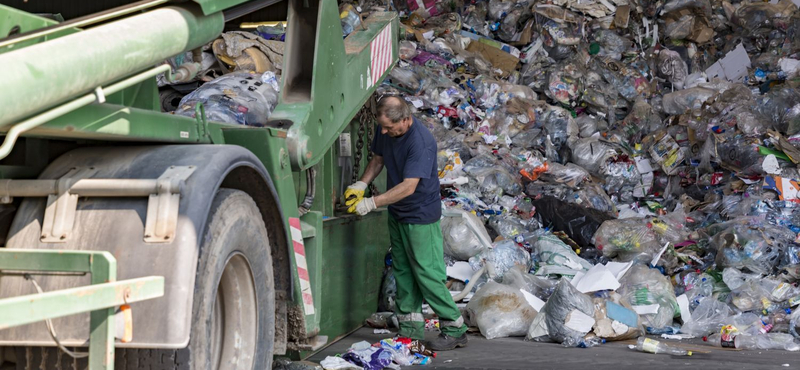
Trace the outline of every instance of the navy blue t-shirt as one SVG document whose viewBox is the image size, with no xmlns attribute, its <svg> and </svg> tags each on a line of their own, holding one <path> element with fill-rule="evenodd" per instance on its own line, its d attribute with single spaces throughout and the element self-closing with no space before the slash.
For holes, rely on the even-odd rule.
<svg viewBox="0 0 800 370">
<path fill-rule="evenodd" d="M 412 224 L 428 224 L 438 221 L 441 216 L 441 201 L 437 168 L 437 144 L 432 133 L 420 122 L 415 117 L 409 129 L 403 136 L 395 138 L 381 133 L 380 126 L 376 129 L 371 149 L 376 155 L 382 156 L 387 174 L 387 189 L 391 189 L 401 183 L 405 178 L 420 178 L 419 182 L 413 194 L 388 207 L 391 216 L 395 218 L 398 222 Z"/>
</svg>

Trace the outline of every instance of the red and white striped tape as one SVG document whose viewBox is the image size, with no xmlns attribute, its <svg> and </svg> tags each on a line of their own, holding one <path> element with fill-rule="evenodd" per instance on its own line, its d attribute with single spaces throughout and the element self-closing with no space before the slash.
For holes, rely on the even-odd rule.
<svg viewBox="0 0 800 370">
<path fill-rule="evenodd" d="M 392 63 L 393 52 L 392 45 L 392 38 L 391 23 L 382 30 L 370 44 L 371 56 L 370 82 L 369 87 L 373 86 L 373 84 L 380 84 L 380 78 Z"/>
<path fill-rule="evenodd" d="M 300 282 L 300 286 L 304 308 L 305 315 L 313 315 L 315 312 L 309 274 L 307 264 L 306 256 L 299 218 L 289 218 L 289 221 L 297 271 Z"/>
</svg>

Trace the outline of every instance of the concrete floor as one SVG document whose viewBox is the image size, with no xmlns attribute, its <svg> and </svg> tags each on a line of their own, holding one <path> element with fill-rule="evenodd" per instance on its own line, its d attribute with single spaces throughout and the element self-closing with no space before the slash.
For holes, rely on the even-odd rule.
<svg viewBox="0 0 800 370">
<path fill-rule="evenodd" d="M 673 356 L 658 354 L 640 353 L 627 347 L 636 341 L 612 342 L 590 349 L 576 348 L 563 348 L 559 344 L 527 342 L 520 338 L 506 338 L 487 340 L 479 334 L 471 334 L 469 338 L 470 342 L 468 347 L 448 352 L 439 352 L 432 364 L 418 369 L 463 369 L 468 370 L 491 369 L 577 369 L 585 370 L 608 369 L 676 369 L 682 368 L 699 370 L 716 369 L 763 369 L 800 368 L 800 353 L 781 351 L 742 351 L 716 348 L 706 345 L 699 339 L 678 341 L 672 340 L 663 341 L 695 351 L 692 357 Z M 364 340 L 373 343 L 392 335 L 375 335 L 372 328 L 363 328 L 308 358 L 314 362 L 319 362 L 327 356 L 345 352 L 351 344 Z M 437 333 L 428 333 L 431 340 Z"/>
</svg>

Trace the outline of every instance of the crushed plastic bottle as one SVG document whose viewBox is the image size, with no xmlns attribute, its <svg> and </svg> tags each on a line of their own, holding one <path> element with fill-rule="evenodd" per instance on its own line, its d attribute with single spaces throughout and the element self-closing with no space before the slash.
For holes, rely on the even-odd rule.
<svg viewBox="0 0 800 370">
<path fill-rule="evenodd" d="M 629 348 L 642 352 L 657 354 L 663 353 L 675 356 L 691 356 L 693 351 L 690 351 L 671 346 L 656 340 L 644 337 L 639 337 L 636 345 L 629 345 Z"/>
</svg>

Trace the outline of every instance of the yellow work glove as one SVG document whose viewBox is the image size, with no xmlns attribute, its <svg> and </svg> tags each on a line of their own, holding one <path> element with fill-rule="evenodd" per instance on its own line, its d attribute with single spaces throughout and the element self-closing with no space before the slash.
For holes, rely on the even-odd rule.
<svg viewBox="0 0 800 370">
<path fill-rule="evenodd" d="M 344 191 L 345 204 L 348 208 L 348 213 L 355 213 L 355 205 L 359 203 L 363 199 L 367 186 L 366 182 L 358 181 L 350 186 Z"/>
</svg>

